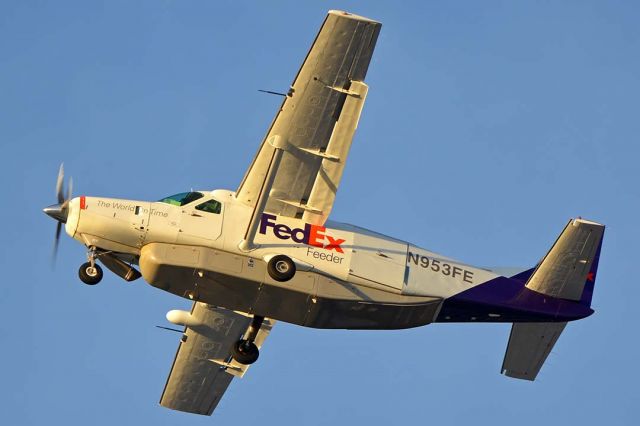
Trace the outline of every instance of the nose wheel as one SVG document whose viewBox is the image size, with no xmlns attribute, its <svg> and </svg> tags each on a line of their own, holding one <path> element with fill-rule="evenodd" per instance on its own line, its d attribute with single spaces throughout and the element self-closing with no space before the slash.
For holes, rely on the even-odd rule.
<svg viewBox="0 0 640 426">
<path fill-rule="evenodd" d="M 261 327 L 265 317 L 259 316 L 254 316 L 245 340 L 244 338 L 235 343 L 232 348 L 232 356 L 234 360 L 241 364 L 248 365 L 252 364 L 257 361 L 259 354 L 259 350 L 254 342 Z"/>
<path fill-rule="evenodd" d="M 103 272 L 101 267 L 97 264 L 93 263 L 93 266 L 91 262 L 86 262 L 80 266 L 79 271 L 79 277 L 82 282 L 89 285 L 94 285 L 100 282 L 103 276 Z"/>
<path fill-rule="evenodd" d="M 100 282 L 103 276 L 103 272 L 101 267 L 95 262 L 97 255 L 97 251 L 95 247 L 90 247 L 87 256 L 88 262 L 83 263 L 80 267 L 78 272 L 80 280 L 84 283 L 88 285 L 94 285 Z"/>
</svg>

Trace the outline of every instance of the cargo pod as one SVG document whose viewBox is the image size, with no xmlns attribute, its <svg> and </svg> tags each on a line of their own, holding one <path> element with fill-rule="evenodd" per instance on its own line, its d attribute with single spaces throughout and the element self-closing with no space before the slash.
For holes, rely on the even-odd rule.
<svg viewBox="0 0 640 426">
<path fill-rule="evenodd" d="M 371 235 L 354 233 L 353 254 L 350 269 L 350 275 L 390 287 L 395 290 L 402 291 L 405 273 L 408 244 L 404 242 L 380 235 L 372 233 Z"/>
</svg>

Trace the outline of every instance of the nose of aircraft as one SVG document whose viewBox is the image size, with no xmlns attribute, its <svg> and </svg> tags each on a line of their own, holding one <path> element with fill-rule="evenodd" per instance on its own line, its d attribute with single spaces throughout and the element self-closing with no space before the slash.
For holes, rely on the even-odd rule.
<svg viewBox="0 0 640 426">
<path fill-rule="evenodd" d="M 44 208 L 43 211 L 44 213 L 62 223 L 66 223 L 68 215 L 68 209 L 64 202 L 63 204 L 55 204 Z"/>
</svg>

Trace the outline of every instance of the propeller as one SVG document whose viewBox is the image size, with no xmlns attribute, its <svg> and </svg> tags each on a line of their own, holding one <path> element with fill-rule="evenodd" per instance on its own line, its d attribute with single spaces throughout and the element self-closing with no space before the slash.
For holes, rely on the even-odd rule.
<svg viewBox="0 0 640 426">
<path fill-rule="evenodd" d="M 44 213 L 58 221 L 54 241 L 52 260 L 55 263 L 62 226 L 66 222 L 68 215 L 68 206 L 72 196 L 72 189 L 73 183 L 71 178 L 69 178 L 66 194 L 66 197 L 63 190 L 64 180 L 64 167 L 61 163 L 56 183 L 56 195 L 58 203 L 47 207 L 43 209 Z"/>
</svg>

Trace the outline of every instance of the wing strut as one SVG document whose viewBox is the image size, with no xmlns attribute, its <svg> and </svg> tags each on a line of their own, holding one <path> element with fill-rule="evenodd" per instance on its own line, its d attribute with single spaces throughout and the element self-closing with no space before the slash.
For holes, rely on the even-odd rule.
<svg viewBox="0 0 640 426">
<path fill-rule="evenodd" d="M 246 252 L 256 249 L 257 245 L 254 242 L 255 237 L 260 221 L 263 212 L 264 212 L 279 166 L 281 160 L 286 146 L 286 141 L 279 135 L 273 135 L 267 142 L 275 148 L 270 162 L 268 171 L 259 194 L 258 200 L 254 209 L 243 240 L 239 243 L 239 249 Z"/>
</svg>

